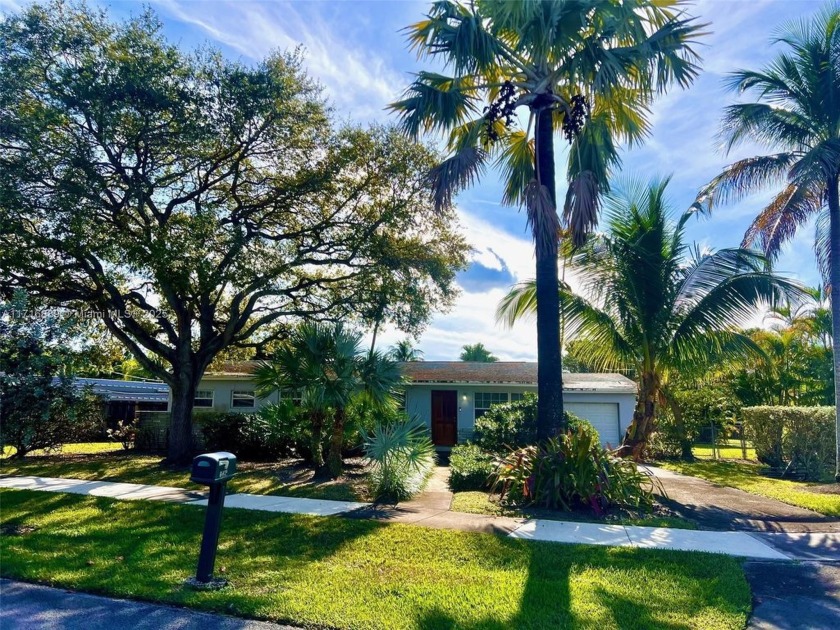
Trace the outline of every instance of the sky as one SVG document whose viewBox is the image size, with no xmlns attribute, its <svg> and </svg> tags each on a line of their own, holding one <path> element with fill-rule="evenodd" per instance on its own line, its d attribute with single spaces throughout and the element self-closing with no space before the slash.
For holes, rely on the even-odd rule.
<svg viewBox="0 0 840 630">
<path fill-rule="evenodd" d="M 339 118 L 356 123 L 395 122 L 385 105 L 399 98 L 417 71 L 430 66 L 407 49 L 403 28 L 422 19 L 431 3 L 412 0 L 319 0 L 277 1 L 153 0 L 146 3 L 116 0 L 90 2 L 108 7 L 114 17 L 125 17 L 150 5 L 163 20 L 165 36 L 187 50 L 210 43 L 230 58 L 248 64 L 258 62 L 273 50 L 303 47 L 308 70 L 322 85 Z M 789 21 L 815 13 L 825 3 L 809 0 L 696 0 L 687 11 L 709 26 L 701 47 L 703 72 L 689 90 L 672 89 L 652 106 L 653 133 L 643 146 L 622 152 L 623 169 L 616 177 L 651 178 L 671 175 L 670 197 L 675 213 L 689 206 L 700 188 L 734 160 L 764 152 L 760 147 L 745 145 L 727 156 L 721 150 L 717 133 L 723 108 L 737 99 L 723 85 L 726 74 L 737 69 L 758 69 L 782 51 L 770 42 L 775 30 Z M 512 284 L 534 277 L 533 249 L 523 212 L 501 204 L 502 186 L 497 173 L 489 172 L 480 183 L 457 197 L 457 211 L 463 231 L 472 248 L 470 267 L 458 277 L 462 293 L 449 312 L 437 314 L 417 343 L 427 360 L 457 360 L 462 345 L 481 342 L 502 360 L 536 360 L 535 323 L 522 322 L 509 331 L 494 322 L 495 307 Z M 712 217 L 690 222 L 687 235 L 704 249 L 738 246 L 751 219 L 772 195 L 757 194 L 740 203 L 716 209 Z M 794 238 L 776 264 L 776 270 L 814 286 L 819 280 L 813 253 L 813 226 L 808 226 Z M 384 330 L 377 344 L 385 348 L 404 336 L 398 330 Z M 0 0 L 0 12 L 13 11 L 27 3 L 23 0 Z"/>
</svg>

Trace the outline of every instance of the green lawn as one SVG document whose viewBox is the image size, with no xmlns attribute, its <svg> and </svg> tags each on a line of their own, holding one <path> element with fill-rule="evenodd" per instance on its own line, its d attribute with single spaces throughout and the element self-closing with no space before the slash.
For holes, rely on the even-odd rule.
<svg viewBox="0 0 840 630">
<path fill-rule="evenodd" d="M 744 459 L 740 441 L 736 439 L 732 439 L 723 441 L 717 445 L 718 458 L 727 459 Z M 694 445 L 692 451 L 695 457 L 702 458 L 712 458 L 713 454 L 711 444 L 703 444 L 699 443 Z M 746 450 L 747 460 L 756 460 L 755 450 L 748 441 Z"/>
<path fill-rule="evenodd" d="M 669 462 L 658 464 L 662 467 L 682 473 L 702 478 L 720 485 L 734 487 L 752 493 L 776 499 L 786 503 L 810 509 L 826 515 L 840 517 L 840 494 L 821 493 L 814 491 L 818 484 L 770 478 L 762 475 L 760 465 L 743 462 L 719 461 Z"/>
<path fill-rule="evenodd" d="M 161 456 L 138 455 L 123 451 L 104 453 L 95 445 L 66 445 L 59 455 L 29 455 L 21 460 L 0 458 L 0 475 L 29 475 L 138 483 L 197 489 L 204 488 L 189 481 L 190 472 L 188 467 L 173 468 L 162 464 Z M 336 481 L 313 479 L 311 471 L 301 468 L 295 469 L 282 464 L 241 462 L 237 476 L 227 484 L 229 492 L 281 495 L 336 500 L 367 500 L 366 487 L 362 474 L 351 469 L 345 477 Z"/>
<path fill-rule="evenodd" d="M 640 525 L 654 527 L 670 527 L 684 529 L 696 529 L 696 525 L 691 521 L 681 518 L 653 515 L 639 518 L 617 517 L 610 518 L 605 521 L 599 521 L 597 517 L 586 514 L 559 512 L 548 513 L 544 510 L 532 513 L 504 506 L 491 499 L 487 492 L 480 491 L 464 491 L 454 493 L 451 511 L 500 516 L 525 517 L 533 516 L 544 519 L 569 521 L 600 522 L 607 522 L 613 524 Z"/>
<path fill-rule="evenodd" d="M 123 448 L 119 443 L 113 442 L 94 442 L 90 443 L 72 443 L 64 445 L 58 451 L 46 452 L 42 450 L 35 450 L 28 454 L 28 456 L 36 456 L 66 454 L 87 454 L 85 455 L 107 453 L 122 452 Z M 3 449 L 2 457 L 8 457 L 14 454 L 16 451 L 15 447 L 8 446 Z"/>
<path fill-rule="evenodd" d="M 123 502 L 75 495 L 1 490 L 3 524 L 35 526 L 30 533 L 0 536 L 3 576 L 118 596 L 157 601 L 308 626 L 336 628 L 459 628 L 491 630 L 506 628 L 666 628 L 743 629 L 750 607 L 750 592 L 738 560 L 724 556 L 621 548 L 587 547 L 525 541 L 498 536 L 359 520 L 260 513 L 229 509 L 225 513 L 218 562 L 232 586 L 217 592 L 195 592 L 180 583 L 194 571 L 204 511 L 196 507 L 146 502 Z"/>
</svg>

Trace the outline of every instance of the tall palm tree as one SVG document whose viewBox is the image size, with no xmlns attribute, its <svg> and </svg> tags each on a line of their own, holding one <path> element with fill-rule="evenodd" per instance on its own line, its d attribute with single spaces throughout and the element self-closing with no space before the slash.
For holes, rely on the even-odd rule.
<svg viewBox="0 0 840 630">
<path fill-rule="evenodd" d="M 389 349 L 388 355 L 394 360 L 398 362 L 414 362 L 423 360 L 423 351 L 413 345 L 410 339 L 406 338 L 397 342 L 396 344 Z"/>
<path fill-rule="evenodd" d="M 649 131 L 648 108 L 654 96 L 674 83 L 686 88 L 697 74 L 697 56 L 689 45 L 702 28 L 681 13 L 682 0 L 528 0 L 518 1 L 476 0 L 464 4 L 451 0 L 435 1 L 425 20 L 408 27 L 410 45 L 421 56 L 440 61 L 449 75 L 428 71 L 419 72 L 401 100 L 392 104 L 405 131 L 415 138 L 422 132 L 447 132 L 450 156 L 432 171 L 429 179 L 437 206 L 451 205 L 453 195 L 479 178 L 491 163 L 501 172 L 505 183 L 504 204 L 525 206 L 536 252 L 536 281 L 540 297 L 537 318 L 538 356 L 538 435 L 546 438 L 563 424 L 562 377 L 559 312 L 555 287 L 558 281 L 558 240 L 561 227 L 555 184 L 555 134 L 562 132 L 571 146 L 567 168 L 568 188 L 562 218 L 578 245 L 597 222 L 600 195 L 607 190 L 610 171 L 619 165 L 618 142 L 640 143 Z M 515 111 L 521 107 L 528 111 L 527 123 L 521 125 Z"/>
<path fill-rule="evenodd" d="M 310 411 L 312 438 L 313 462 L 316 466 L 323 463 L 321 447 L 325 418 L 332 416 L 329 450 L 326 461 L 330 475 L 339 477 L 343 467 L 342 455 L 347 417 L 347 408 L 354 399 L 363 398 L 366 404 L 383 408 L 393 404 L 392 394 L 403 380 L 396 362 L 376 351 L 366 351 L 362 345 L 362 335 L 339 324 L 304 323 L 295 330 L 286 344 L 277 351 L 272 361 L 262 361 L 254 374 L 259 395 L 265 396 L 274 391 L 293 390 L 301 393 L 301 405 Z"/>
<path fill-rule="evenodd" d="M 463 346 L 460 356 L 460 361 L 471 362 L 482 362 L 489 363 L 498 362 L 498 358 L 494 355 L 485 347 L 483 343 L 477 343 L 475 344 L 468 344 Z"/>
<path fill-rule="evenodd" d="M 833 326 L 833 347 L 837 461 L 836 478 L 840 482 L 840 298 L 840 197 L 837 184 L 840 180 L 840 8 L 830 7 L 811 19 L 792 22 L 772 41 L 785 45 L 785 51 L 760 71 L 740 70 L 731 75 L 729 87 L 736 92 L 754 94 L 757 101 L 730 105 L 725 112 L 722 131 L 728 151 L 746 140 L 754 141 L 777 153 L 740 160 L 729 166 L 701 191 L 698 202 L 710 208 L 719 203 L 734 202 L 762 188 L 779 187 L 783 188 L 750 226 L 744 238 L 744 246 L 759 245 L 770 258 L 777 256 L 786 242 L 815 216 L 817 221 L 815 248 L 825 285 L 829 288 Z"/>
<path fill-rule="evenodd" d="M 696 206 L 681 214 L 674 224 L 665 196 L 668 179 L 647 184 L 633 184 L 606 197 L 607 232 L 594 238 L 572 259 L 571 267 L 584 282 L 581 294 L 574 294 L 567 285 L 560 285 L 559 297 L 567 330 L 588 358 L 601 370 L 633 369 L 638 376 L 638 402 L 622 446 L 623 453 L 640 459 L 653 428 L 658 404 L 669 404 L 667 385 L 670 377 L 678 373 L 689 377 L 728 357 L 762 353 L 751 339 L 734 328 L 747 322 L 763 302 L 773 302 L 797 291 L 794 284 L 769 273 L 766 258 L 756 252 L 738 248 L 705 253 L 685 243 L 685 231 L 688 220 L 697 212 Z M 536 311 L 539 299 L 533 281 L 516 286 L 501 302 L 497 317 L 508 325 Z"/>
</svg>

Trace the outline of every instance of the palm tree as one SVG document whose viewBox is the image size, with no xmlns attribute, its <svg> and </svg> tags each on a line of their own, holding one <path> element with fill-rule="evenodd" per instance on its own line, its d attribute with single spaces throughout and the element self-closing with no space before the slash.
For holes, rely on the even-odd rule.
<svg viewBox="0 0 840 630">
<path fill-rule="evenodd" d="M 354 399 L 363 398 L 366 404 L 383 408 L 394 404 L 392 394 L 402 380 L 397 363 L 376 351 L 370 352 L 363 349 L 361 333 L 350 330 L 339 324 L 304 323 L 295 330 L 286 344 L 277 351 L 272 361 L 261 362 L 255 373 L 259 396 L 265 396 L 274 391 L 291 390 L 301 392 L 301 405 L 310 412 L 312 437 L 313 462 L 316 466 L 323 465 L 322 446 L 324 421 L 331 413 L 332 421 L 329 450 L 326 463 L 330 474 L 335 477 L 340 476 L 343 468 L 342 454 L 347 418 L 347 408 Z"/>
<path fill-rule="evenodd" d="M 840 324 L 840 254 L 840 76 L 840 8 L 830 7 L 812 19 L 793 22 L 772 41 L 786 46 L 786 51 L 760 71 L 740 70 L 731 75 L 729 87 L 737 93 L 754 93 L 757 101 L 730 105 L 725 111 L 722 134 L 726 140 L 726 152 L 746 140 L 754 141 L 777 153 L 740 160 L 729 166 L 701 191 L 698 202 L 710 208 L 717 204 L 736 201 L 762 188 L 781 186 L 781 190 L 750 226 L 744 237 L 744 246 L 759 245 L 771 259 L 779 254 L 783 245 L 814 216 L 817 221 L 815 248 L 825 284 L 830 289 L 833 330 L 833 351 L 837 438 L 836 480 L 840 481 Z"/>
<path fill-rule="evenodd" d="M 600 195 L 607 190 L 610 171 L 619 165 L 618 142 L 640 143 L 649 131 L 648 108 L 655 95 L 674 83 L 686 88 L 696 76 L 698 58 L 689 45 L 701 27 L 681 13 L 682 0 L 555 0 L 507 2 L 480 0 L 464 4 L 451 0 L 435 1 L 426 19 L 408 27 L 410 46 L 421 56 L 439 60 L 451 75 L 422 70 L 401 99 L 390 106 L 399 116 L 403 129 L 414 138 L 422 132 L 448 132 L 450 156 L 430 172 L 429 180 L 437 206 L 451 205 L 453 194 L 475 182 L 491 162 L 501 172 L 505 183 L 504 204 L 525 206 L 536 252 L 536 282 L 540 296 L 537 318 L 538 356 L 538 436 L 548 437 L 564 424 L 559 311 L 557 299 L 559 218 L 555 181 L 555 133 L 562 132 L 571 146 L 567 168 L 568 190 L 564 203 L 563 220 L 578 245 L 597 223 Z M 527 124 L 521 126 L 515 112 L 520 107 L 528 108 Z"/>
<path fill-rule="evenodd" d="M 389 349 L 388 355 L 394 360 L 398 362 L 411 362 L 422 361 L 424 352 L 413 345 L 410 339 L 406 338 L 397 342 L 396 344 Z"/>
<path fill-rule="evenodd" d="M 565 285 L 561 285 L 559 295 L 566 326 L 582 354 L 601 370 L 633 369 L 638 376 L 638 400 L 632 422 L 625 435 L 621 452 L 640 459 L 654 425 L 657 405 L 669 404 L 668 380 L 678 373 L 689 377 L 728 357 L 762 353 L 753 341 L 734 327 L 745 323 L 763 302 L 773 302 L 796 291 L 795 284 L 772 275 L 762 254 L 738 248 L 705 253 L 685 243 L 686 222 L 697 212 L 696 206 L 683 213 L 674 225 L 665 197 L 668 179 L 644 185 L 637 183 L 606 197 L 607 233 L 594 237 L 572 260 L 571 267 L 585 281 L 580 295 L 574 293 Z M 536 311 L 538 297 L 533 281 L 516 286 L 501 302 L 496 316 L 508 325 Z"/>
<path fill-rule="evenodd" d="M 466 362 L 481 362 L 490 363 L 497 362 L 499 358 L 494 355 L 481 343 L 471 344 L 473 345 L 468 344 L 463 346 L 460 356 L 460 360 Z"/>
</svg>

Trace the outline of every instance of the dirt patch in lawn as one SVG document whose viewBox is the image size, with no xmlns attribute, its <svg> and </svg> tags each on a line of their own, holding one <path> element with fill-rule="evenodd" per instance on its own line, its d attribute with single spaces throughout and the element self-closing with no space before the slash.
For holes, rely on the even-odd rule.
<svg viewBox="0 0 840 630">
<path fill-rule="evenodd" d="M 803 490 L 819 494 L 835 494 L 840 495 L 840 483 L 834 483 L 825 484 L 808 486 L 803 488 Z"/>
</svg>

